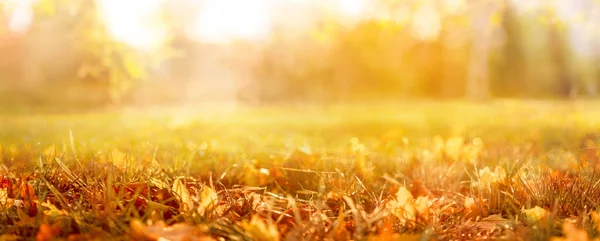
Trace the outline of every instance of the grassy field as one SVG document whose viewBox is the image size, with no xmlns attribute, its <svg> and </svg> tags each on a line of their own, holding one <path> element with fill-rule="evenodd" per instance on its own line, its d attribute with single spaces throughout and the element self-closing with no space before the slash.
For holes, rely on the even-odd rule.
<svg viewBox="0 0 600 241">
<path fill-rule="evenodd" d="M 600 140 L 600 101 L 528 101 L 494 100 L 485 103 L 451 102 L 414 102 L 282 107 L 196 107 L 105 110 L 74 114 L 35 114 L 25 111 L 0 111 L 0 240 L 266 240 L 463 240 L 486 239 L 522 240 L 590 240 L 600 236 L 600 214 L 596 211 L 600 197 L 600 179 L 597 148 Z"/>
</svg>

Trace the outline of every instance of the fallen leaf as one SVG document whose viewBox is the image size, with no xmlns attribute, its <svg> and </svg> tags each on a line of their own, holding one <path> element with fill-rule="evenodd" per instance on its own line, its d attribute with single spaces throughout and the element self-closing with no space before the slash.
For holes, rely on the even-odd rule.
<svg viewBox="0 0 600 241">
<path fill-rule="evenodd" d="M 8 197 L 8 193 L 7 189 L 3 188 L 0 188 L 0 207 L 5 208 L 11 207 L 13 204 L 13 200 L 9 198 Z"/>
<path fill-rule="evenodd" d="M 200 193 L 200 200 L 199 202 L 200 204 L 198 208 L 198 213 L 202 215 L 203 214 L 204 214 L 206 210 L 213 209 L 215 208 L 217 203 L 218 203 L 218 196 L 216 192 L 211 188 L 210 187 L 205 185 Z"/>
<path fill-rule="evenodd" d="M 180 205 L 180 210 L 184 212 L 190 211 L 193 206 L 194 206 L 193 199 L 192 199 L 189 191 L 186 186 L 182 183 L 181 178 L 177 178 L 174 182 L 172 187 L 172 191 L 176 194 L 179 199 L 179 200 L 182 205 Z"/>
<path fill-rule="evenodd" d="M 533 208 L 522 210 L 522 214 L 525 215 L 527 221 L 534 223 L 534 222 L 538 222 L 548 217 L 549 216 L 549 212 L 545 209 L 538 206 L 536 206 Z"/>
<path fill-rule="evenodd" d="M 600 233 L 600 214 L 598 212 L 594 211 L 593 210 L 590 214 L 591 217 L 593 222 L 594 222 L 596 231 L 599 231 Z"/>
<path fill-rule="evenodd" d="M 569 222 L 565 222 L 562 227 L 563 233 L 566 237 L 553 237 L 552 236 L 551 241 L 589 241 L 590 239 L 588 233 L 584 230 L 578 228 L 573 224 Z"/>
<path fill-rule="evenodd" d="M 21 197 L 24 201 L 28 201 L 31 202 L 35 200 L 37 200 L 37 198 L 33 188 L 31 185 L 25 182 L 22 182 L 20 186 L 21 196 Z"/>
<path fill-rule="evenodd" d="M 182 223 L 175 224 L 171 226 L 167 226 L 164 222 L 159 222 L 153 225 L 145 226 L 139 219 L 135 219 L 130 222 L 130 227 L 132 232 L 131 235 L 137 239 L 134 240 L 155 241 L 214 241 L 214 239 L 208 235 L 208 231 L 201 228 Z"/>
<path fill-rule="evenodd" d="M 509 223 L 509 220 L 504 218 L 500 215 L 499 214 L 496 214 L 483 218 L 476 223 L 476 227 L 479 229 L 487 230 L 489 231 L 499 227 L 503 227 Z"/>
<path fill-rule="evenodd" d="M 429 211 L 430 203 L 428 197 L 419 197 L 415 200 L 410 191 L 407 190 L 406 187 L 401 187 L 396 194 L 396 198 L 390 201 L 386 204 L 386 208 L 403 223 L 411 223 L 417 220 L 418 215 L 420 217 L 427 218 L 430 210 Z"/>
<path fill-rule="evenodd" d="M 36 235 L 36 241 L 47 241 L 54 240 L 55 238 L 61 234 L 61 228 L 54 225 L 45 224 L 41 224 L 39 228 L 38 232 Z"/>
<path fill-rule="evenodd" d="M 467 212 L 466 217 L 469 218 L 474 218 L 483 216 L 487 214 L 487 210 L 485 209 L 483 200 L 479 199 L 480 200 L 475 200 L 475 198 L 471 197 L 466 197 L 465 200 L 464 205 Z"/>
<path fill-rule="evenodd" d="M 258 215 L 254 215 L 249 222 L 245 220 L 240 224 L 248 233 L 254 240 L 261 241 L 280 241 L 280 235 L 278 230 L 276 226 L 271 222 L 266 222 L 261 219 Z"/>
<path fill-rule="evenodd" d="M 4 235 L 0 235 L 0 241 L 18 241 L 23 239 L 23 237 L 17 235 L 11 234 L 2 234 Z M 1 161 L 1 157 L 0 159 Z"/>
<path fill-rule="evenodd" d="M 43 211 L 44 215 L 55 217 L 58 216 L 66 216 L 70 215 L 64 210 L 60 210 L 53 204 L 48 200 L 47 201 L 41 204 L 41 206 L 46 208 L 48 209 Z"/>
</svg>

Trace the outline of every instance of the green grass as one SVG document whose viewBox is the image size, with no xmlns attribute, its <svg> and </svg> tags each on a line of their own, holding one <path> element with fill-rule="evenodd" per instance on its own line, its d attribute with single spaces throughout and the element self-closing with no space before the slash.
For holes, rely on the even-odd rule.
<svg viewBox="0 0 600 241">
<path fill-rule="evenodd" d="M 343 239 L 389 238 L 387 233 L 414 234 L 433 239 L 470 239 L 474 238 L 541 239 L 563 235 L 562 224 L 568 219 L 594 237 L 598 234 L 590 215 L 600 199 L 599 175 L 595 170 L 596 152 L 592 149 L 600 139 L 594 135 L 600 128 L 600 101 L 528 101 L 494 100 L 486 103 L 417 101 L 320 106 L 226 107 L 217 106 L 140 109 L 115 109 L 75 114 L 27 114 L 23 111 L 0 111 L 1 177 L 10 181 L 3 190 L 15 189 L 10 198 L 25 201 L 25 207 L 6 205 L 0 209 L 0 240 L 8 240 L 12 237 L 33 238 L 49 225 L 62 232 L 48 232 L 58 238 L 131 239 L 132 235 L 139 238 L 140 232 L 130 220 L 163 220 L 168 224 L 181 223 L 205 236 L 229 239 L 260 239 L 258 234 L 247 228 L 253 215 L 259 215 L 264 220 L 272 220 L 282 239 L 334 238 Z M 178 193 L 172 186 L 181 179 L 193 196 L 210 187 L 218 193 L 218 205 L 205 212 L 184 210 Z M 389 204 L 403 186 L 415 197 L 427 196 L 427 210 L 407 219 L 393 214 Z M 547 218 L 534 222 L 525 221 L 521 211 L 535 206 L 548 210 Z M 481 171 L 487 165 L 492 171 L 501 166 L 505 173 L 497 180 L 490 182 Z M 48 205 L 41 206 L 46 201 L 65 211 L 65 215 L 50 214 Z M 23 182 L 32 186 L 37 201 L 29 200 Z M 471 198 L 475 206 L 464 205 Z M 489 222 L 490 216 L 503 219 Z M 151 233 L 152 225 L 142 232 Z M 401 208 L 400 214 L 411 212 Z M 393 236 L 399 239 L 409 236 Z"/>
</svg>

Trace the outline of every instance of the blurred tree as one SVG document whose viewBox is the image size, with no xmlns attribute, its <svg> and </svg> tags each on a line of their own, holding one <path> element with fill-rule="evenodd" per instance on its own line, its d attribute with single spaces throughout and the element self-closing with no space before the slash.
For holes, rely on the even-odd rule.
<svg viewBox="0 0 600 241">
<path fill-rule="evenodd" d="M 71 21 L 74 25 L 71 33 L 75 39 L 75 47 L 79 54 L 79 61 L 77 77 L 82 80 L 96 83 L 107 88 L 108 96 L 112 103 L 117 103 L 121 102 L 122 98 L 132 87 L 135 82 L 142 80 L 145 76 L 146 72 L 144 64 L 139 55 L 130 47 L 123 43 L 115 41 L 109 33 L 99 15 L 96 0 L 81 0 L 76 7 L 76 14 Z M 67 0 L 54 0 L 57 1 L 69 1 Z M 51 0 L 42 0 L 42 2 Z"/>
<path fill-rule="evenodd" d="M 568 64 L 571 51 L 569 47 L 568 39 L 565 33 L 564 24 L 556 22 L 549 25 L 549 37 L 550 55 L 554 62 L 554 66 L 556 82 L 553 86 L 556 86 L 555 94 L 562 97 L 575 97 L 577 88 L 576 84 L 571 75 Z"/>
<path fill-rule="evenodd" d="M 498 45 L 504 38 L 501 28 L 501 14 L 506 1 L 486 0 L 469 1 L 469 7 L 468 14 L 471 19 L 471 27 L 472 33 L 471 46 L 469 56 L 468 71 L 466 87 L 466 93 L 467 97 L 477 99 L 484 99 L 490 97 L 490 71 L 489 67 L 490 63 L 490 51 Z"/>
<path fill-rule="evenodd" d="M 97 10 L 95 0 L 38 0 L 31 6 L 33 10 L 33 20 L 26 30 L 21 34 L 8 34 L 1 37 L 12 36 L 14 45 L 11 50 L 3 49 L 3 51 L 13 51 L 14 58 L 11 69 L 18 70 L 19 73 L 10 74 L 13 82 L 33 91 L 50 88 L 54 93 L 55 99 L 59 97 L 66 98 L 73 93 L 66 93 L 70 89 L 65 87 L 91 84 L 98 88 L 82 90 L 90 93 L 78 93 L 79 97 L 89 96 L 96 89 L 104 92 L 106 102 L 119 103 L 124 95 L 130 90 L 135 81 L 141 80 L 145 74 L 144 63 L 137 53 L 127 46 L 114 40 L 107 32 Z"/>
<path fill-rule="evenodd" d="M 504 97 L 513 97 L 526 95 L 523 85 L 526 79 L 528 69 L 527 66 L 528 62 L 525 61 L 523 39 L 527 37 L 522 29 L 523 28 L 521 23 L 523 19 L 519 16 L 514 2 L 508 0 L 502 14 L 502 26 L 506 37 L 506 41 L 502 48 L 495 52 L 492 64 L 494 66 L 491 71 L 492 75 L 492 79 L 491 88 L 495 96 Z"/>
</svg>

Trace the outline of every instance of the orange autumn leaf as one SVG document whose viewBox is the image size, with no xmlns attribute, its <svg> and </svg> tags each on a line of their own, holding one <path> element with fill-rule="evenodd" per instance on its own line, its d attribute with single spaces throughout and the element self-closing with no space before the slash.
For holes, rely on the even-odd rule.
<svg viewBox="0 0 600 241">
<path fill-rule="evenodd" d="M 333 229 L 330 234 L 330 237 L 335 241 L 341 241 L 350 240 L 351 236 L 350 232 L 346 229 L 346 225 L 343 209 L 340 209 L 339 212 L 337 224 Z"/>
<path fill-rule="evenodd" d="M 61 234 L 61 230 L 60 227 L 53 225 L 46 224 L 42 224 L 39 228 L 38 232 L 36 236 L 36 241 L 49 241 L 54 240 Z"/>
<path fill-rule="evenodd" d="M 37 200 L 37 198 L 33 188 L 31 185 L 25 182 L 22 182 L 20 186 L 20 190 L 21 198 L 26 201 L 32 201 Z"/>
</svg>

